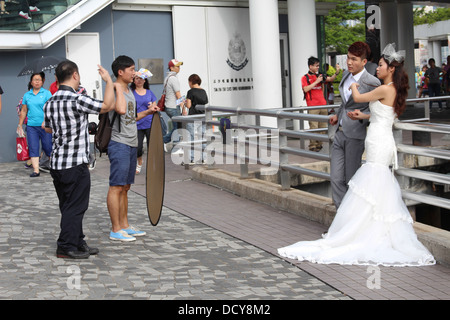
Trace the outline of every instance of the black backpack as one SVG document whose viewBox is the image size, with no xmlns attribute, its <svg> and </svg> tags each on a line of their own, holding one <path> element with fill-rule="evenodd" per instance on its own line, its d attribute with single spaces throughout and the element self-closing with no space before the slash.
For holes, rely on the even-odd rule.
<svg viewBox="0 0 450 320">
<path fill-rule="evenodd" d="M 112 129 L 118 113 L 114 112 L 111 122 L 109 118 L 109 113 L 104 113 L 99 115 L 99 121 L 98 125 L 97 130 L 94 137 L 94 144 L 96 149 L 100 152 L 100 157 L 102 153 L 107 153 L 109 143 L 111 138 L 112 133 Z M 119 119 L 119 133 L 120 131 L 120 117 Z"/>
<path fill-rule="evenodd" d="M 303 75 L 306 77 L 307 84 L 309 85 L 311 84 L 310 81 L 308 74 Z M 304 100 L 306 100 L 306 95 L 308 94 L 303 91 L 304 96 L 303 99 Z M 311 90 L 307 93 L 309 93 L 309 99 L 312 100 L 311 95 Z"/>
</svg>

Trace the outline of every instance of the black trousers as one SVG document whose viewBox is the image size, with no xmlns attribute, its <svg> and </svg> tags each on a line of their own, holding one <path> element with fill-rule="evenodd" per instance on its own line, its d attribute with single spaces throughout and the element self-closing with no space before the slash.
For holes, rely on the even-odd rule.
<svg viewBox="0 0 450 320">
<path fill-rule="evenodd" d="M 433 97 L 440 96 L 441 88 L 439 83 L 432 83 L 428 85 L 428 93 L 429 97 Z M 442 108 L 442 103 L 439 99 L 438 101 L 430 101 L 430 110 L 434 102 L 437 102 L 439 108 Z"/>
<path fill-rule="evenodd" d="M 147 145 L 148 147 L 150 136 L 150 129 L 139 129 L 138 132 L 138 143 L 137 156 L 138 158 L 142 156 L 143 154 L 143 143 L 144 137 L 146 137 Z"/>
<path fill-rule="evenodd" d="M 21 9 L 19 9 L 25 13 L 28 13 L 29 11 L 29 6 L 35 6 L 37 5 L 39 1 L 35 0 L 31 0 L 25 1 L 26 0 L 22 0 L 20 1 Z"/>
<path fill-rule="evenodd" d="M 82 225 L 82 221 L 86 210 L 88 209 L 91 183 L 89 170 L 87 165 L 83 164 L 75 167 L 63 170 L 52 170 L 50 171 L 59 201 L 59 205 L 61 213 L 61 221 L 60 225 L 61 229 L 57 244 L 59 248 L 69 251 L 76 249 L 85 243 Z"/>
</svg>

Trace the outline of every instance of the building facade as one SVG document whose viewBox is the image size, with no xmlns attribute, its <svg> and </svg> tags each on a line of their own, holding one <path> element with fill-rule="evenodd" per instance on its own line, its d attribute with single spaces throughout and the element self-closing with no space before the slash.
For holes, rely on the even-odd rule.
<svg viewBox="0 0 450 320">
<path fill-rule="evenodd" d="M 18 73 L 24 65 L 42 56 L 57 56 L 73 60 L 80 66 L 81 82 L 91 96 L 102 98 L 103 86 L 95 65 L 101 64 L 110 71 L 111 62 L 119 55 L 128 55 L 135 60 L 137 67 L 149 67 L 154 75 L 150 88 L 157 96 L 161 96 L 167 64 L 174 57 L 184 62 L 179 76 L 182 94 L 189 89 L 187 81 L 190 74 L 197 73 L 203 79 L 202 86 L 207 91 L 211 105 L 265 109 L 305 105 L 301 88 L 301 77 L 308 71 L 307 60 L 309 56 L 323 56 L 324 47 L 320 30 L 321 18 L 336 6 L 332 3 L 309 0 L 278 0 L 221 1 L 117 0 L 95 1 L 76 1 L 57 18 L 35 31 L 0 31 L 0 85 L 4 91 L 2 98 L 3 106 L 0 118 L 0 162 L 15 162 L 15 141 L 18 118 L 16 107 L 27 88 L 29 77 L 17 77 Z M 369 1 L 376 8 L 370 20 L 380 28 L 380 47 L 390 42 L 397 42 L 397 49 L 405 49 L 407 53 L 408 70 L 414 71 L 414 39 L 412 21 L 412 3 L 408 1 Z M 45 88 L 49 88 L 54 79 L 53 72 L 46 72 Z M 276 127 L 271 119 L 262 119 L 262 125 Z"/>
</svg>

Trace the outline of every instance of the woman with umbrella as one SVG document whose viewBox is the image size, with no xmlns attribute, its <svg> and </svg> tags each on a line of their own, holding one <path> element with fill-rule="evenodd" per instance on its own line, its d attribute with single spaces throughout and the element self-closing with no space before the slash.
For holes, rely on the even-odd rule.
<svg viewBox="0 0 450 320">
<path fill-rule="evenodd" d="M 40 146 L 39 141 L 42 145 L 42 148 L 46 155 L 50 157 L 52 146 L 52 138 L 51 134 L 45 132 L 43 127 L 44 115 L 43 107 L 47 100 L 52 96 L 50 92 L 42 87 L 45 80 L 45 74 L 42 72 L 32 74 L 28 86 L 29 91 L 24 94 L 22 102 L 22 107 L 19 119 L 19 123 L 17 131 L 19 136 L 23 136 L 24 134 L 22 127 L 25 118 L 28 117 L 27 128 L 27 139 L 32 165 L 34 170 L 30 177 L 37 177 L 40 175 L 39 168 L 39 156 Z"/>
</svg>

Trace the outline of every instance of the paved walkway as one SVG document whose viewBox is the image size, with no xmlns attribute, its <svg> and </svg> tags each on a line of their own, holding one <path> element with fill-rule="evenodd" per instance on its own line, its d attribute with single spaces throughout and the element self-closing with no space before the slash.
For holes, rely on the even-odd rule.
<svg viewBox="0 0 450 320">
<path fill-rule="evenodd" d="M 192 180 L 191 171 L 174 165 L 166 155 L 165 201 L 160 223 L 155 227 L 151 226 L 146 213 L 145 190 L 145 170 L 138 176 L 129 194 L 130 221 L 148 234 L 132 243 L 116 243 L 109 240 L 110 222 L 106 205 L 106 195 L 108 188 L 109 162 L 104 155 L 91 173 L 92 183 L 90 205 L 84 219 L 84 229 L 89 245 L 100 248 L 100 254 L 85 260 L 68 260 L 56 258 L 55 254 L 60 218 L 57 199 L 50 175 L 43 172 L 39 178 L 29 179 L 29 171 L 19 162 L 0 164 L 0 175 L 2 179 L 2 191 L 0 195 L 0 299 L 69 299 L 123 299 L 188 300 L 291 300 L 304 299 L 323 300 L 400 299 L 415 300 L 450 299 L 450 268 L 443 266 L 392 268 L 385 267 L 373 268 L 358 266 L 320 265 L 305 262 L 301 263 L 281 258 L 276 253 L 277 248 L 302 240 L 318 239 L 324 230 L 322 225 L 266 205 L 247 200 L 223 190 Z M 450 114 L 447 109 L 439 117 Z"/>
<path fill-rule="evenodd" d="M 106 206 L 109 163 L 104 155 L 93 172 L 90 207 L 84 219 L 84 230 L 89 245 L 100 248 L 100 254 L 85 260 L 64 260 L 55 257 L 55 244 L 59 229 L 60 214 L 50 175 L 42 172 L 41 177 L 32 179 L 22 163 L 0 164 L 0 173 L 3 187 L 0 197 L 0 299 L 86 299 L 245 300 L 344 299 L 450 299 L 450 269 L 441 265 L 419 268 L 385 268 L 373 269 L 358 266 L 320 265 L 285 260 L 276 255 L 276 248 L 304 239 L 317 239 L 324 230 L 321 225 L 259 203 L 252 202 L 216 188 L 191 180 L 191 171 L 175 165 L 166 156 L 166 174 L 165 205 L 160 222 L 155 228 L 148 222 L 144 193 L 145 175 L 139 175 L 129 194 L 130 221 L 147 232 L 146 236 L 132 243 L 116 243 L 109 240 L 110 222 Z"/>
<path fill-rule="evenodd" d="M 202 300 L 279 299 L 352 299 L 345 294 L 281 259 L 255 246 L 195 220 L 184 214 L 165 207 L 159 225 L 152 227 L 147 216 L 145 198 L 136 191 L 129 193 L 129 208 L 131 222 L 147 232 L 147 236 L 130 243 L 117 243 L 109 240 L 110 222 L 106 205 L 109 163 L 103 155 L 97 167 L 92 173 L 92 184 L 90 206 L 84 220 L 84 229 L 88 244 L 99 248 L 101 253 L 86 260 L 68 260 L 56 258 L 55 253 L 60 217 L 57 198 L 49 174 L 42 173 L 40 178 L 29 179 L 29 171 L 20 163 L 0 164 L 0 174 L 3 184 L 0 202 L 0 299 L 198 299 Z M 166 202 L 179 205 L 187 196 L 183 194 L 178 203 L 169 199 L 177 197 L 172 186 L 178 183 L 169 176 Z M 198 188 L 187 191 L 204 195 L 202 188 L 214 189 L 192 181 Z M 137 190 L 145 179 L 141 174 L 138 178 Z"/>
<path fill-rule="evenodd" d="M 190 171 L 181 166 L 175 166 L 166 158 L 166 171 L 165 206 L 263 250 L 278 257 L 277 248 L 303 240 L 319 239 L 324 230 L 322 225 L 292 214 L 278 210 L 269 206 L 251 201 L 217 188 L 194 181 L 190 178 Z M 374 270 L 365 266 L 320 265 L 307 262 L 301 262 L 285 259 L 298 268 L 316 277 L 328 285 L 338 290 L 352 299 L 450 299 L 450 268 L 440 265 L 425 267 L 394 268 L 384 267 Z M 371 289 L 372 277 L 379 271 L 380 289 Z M 133 189 L 137 192 L 143 192 L 143 187 L 139 185 L 140 177 Z"/>
</svg>

